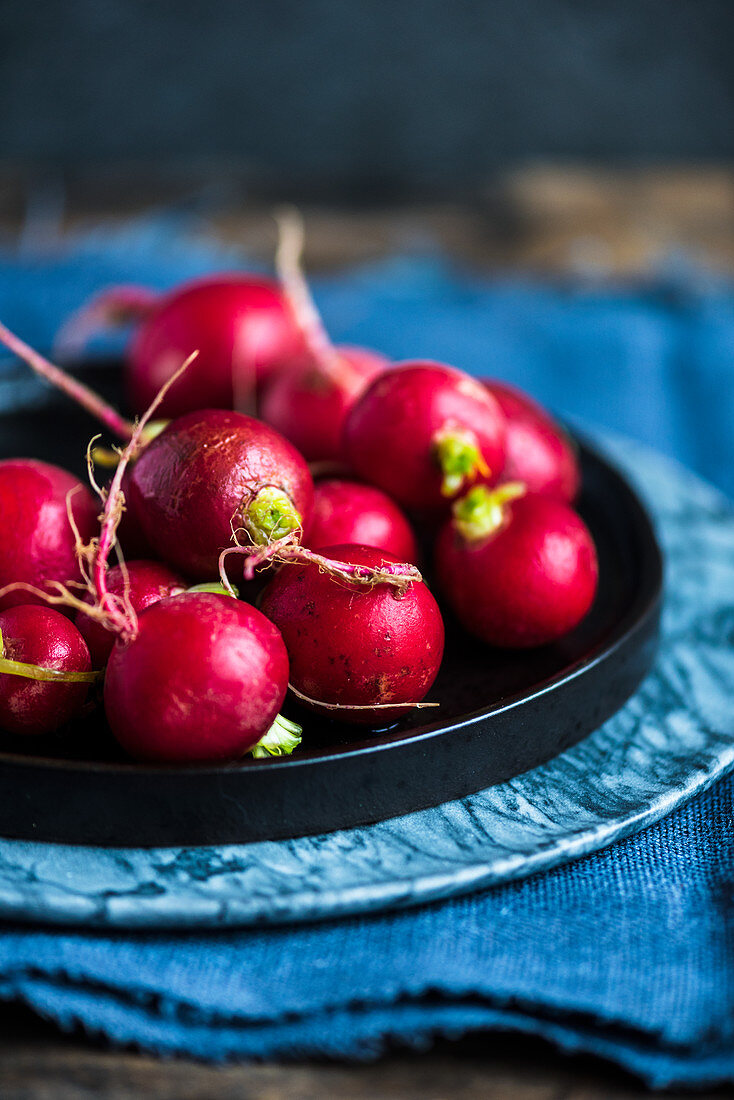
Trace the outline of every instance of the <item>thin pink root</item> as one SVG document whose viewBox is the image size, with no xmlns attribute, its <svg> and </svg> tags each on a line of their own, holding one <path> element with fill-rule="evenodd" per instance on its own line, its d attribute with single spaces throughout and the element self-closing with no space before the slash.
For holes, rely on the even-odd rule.
<svg viewBox="0 0 734 1100">
<path fill-rule="evenodd" d="M 351 363 L 340 354 L 331 341 L 314 301 L 304 275 L 301 262 L 304 240 L 304 226 L 302 217 L 295 208 L 288 207 L 279 211 L 276 215 L 279 237 L 275 260 L 276 271 L 292 314 L 316 367 L 336 384 L 353 377 L 361 377 Z"/>
<path fill-rule="evenodd" d="M 61 360 L 73 360 L 79 358 L 92 338 L 101 330 L 118 328 L 144 320 L 158 304 L 161 295 L 149 288 L 133 284 L 121 284 L 106 289 L 93 297 L 70 316 L 59 330 L 54 341 L 54 352 Z"/>
<path fill-rule="evenodd" d="M 84 384 L 64 372 L 27 344 L 0 322 L 0 342 L 29 366 L 32 370 L 89 412 L 112 432 L 123 440 L 128 440 L 133 430 L 133 424 L 122 416 L 101 397 Z"/>
<path fill-rule="evenodd" d="M 422 581 L 422 574 L 413 564 L 384 562 L 378 567 L 363 566 L 328 558 L 301 545 L 293 534 L 264 547 L 231 546 L 220 553 L 219 564 L 220 576 L 223 586 L 235 596 L 226 574 L 226 558 L 232 554 L 244 556 L 243 572 L 246 580 L 252 580 L 258 567 L 268 562 L 313 564 L 322 572 L 349 586 L 360 588 L 372 588 L 379 584 L 387 584 L 394 588 L 396 599 L 404 596 L 411 584 Z"/>
</svg>

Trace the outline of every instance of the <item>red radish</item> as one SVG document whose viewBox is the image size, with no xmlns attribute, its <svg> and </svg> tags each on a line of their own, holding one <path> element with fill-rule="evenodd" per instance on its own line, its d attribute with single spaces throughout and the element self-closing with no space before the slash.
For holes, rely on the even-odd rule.
<svg viewBox="0 0 734 1100">
<path fill-rule="evenodd" d="M 502 480 L 521 480 L 530 492 L 542 492 L 572 503 L 580 488 L 580 471 L 574 446 L 566 433 L 539 404 L 522 391 L 504 382 L 486 379 L 482 382 L 499 404 L 507 419 L 507 454 Z"/>
<path fill-rule="evenodd" d="M 184 761 L 228 758 L 253 748 L 258 755 L 291 752 L 299 740 L 294 726 L 276 715 L 287 688 L 288 674 L 287 654 L 278 632 L 258 611 L 226 596 L 200 592 L 166 597 L 137 614 L 129 583 L 118 593 L 111 590 L 107 562 L 115 543 L 123 502 L 120 486 L 130 461 L 135 459 L 143 446 L 147 422 L 156 408 L 156 400 L 134 429 L 106 493 L 99 536 L 81 549 L 85 578 L 92 601 L 89 605 L 67 589 L 54 598 L 87 614 L 118 635 L 106 669 L 105 707 L 112 730 L 124 747 L 145 759 Z"/>
<path fill-rule="evenodd" d="M 288 679 L 288 655 L 278 630 L 257 609 L 224 595 L 193 593 L 164 598 L 141 613 L 133 639 L 117 641 L 108 662 L 104 687 L 105 711 L 115 739 L 135 758 L 155 761 L 186 762 L 234 759 L 254 747 L 274 722 L 286 694 Z"/>
<path fill-rule="evenodd" d="M 591 533 L 576 512 L 567 503 L 545 495 L 528 493 L 520 483 L 507 483 L 493 490 L 478 485 L 454 505 L 453 516 L 441 530 L 435 548 L 436 575 L 448 601 L 465 628 L 484 641 L 500 647 L 521 648 L 541 645 L 558 639 L 578 625 L 590 609 L 597 589 L 598 569 L 596 552 Z"/>
<path fill-rule="evenodd" d="M 194 351 L 163 387 L 137 427 L 125 421 L 97 395 L 77 383 L 0 325 L 0 339 L 39 374 L 79 401 L 128 442 L 125 461 L 119 465 L 114 478 L 116 507 L 127 504 L 128 514 L 154 552 L 184 572 L 205 580 L 216 574 L 220 553 L 237 541 L 241 530 L 253 545 L 265 546 L 295 532 L 301 532 L 309 517 L 313 492 L 312 478 L 304 459 L 287 440 L 266 424 L 238 412 L 221 410 L 205 410 L 183 416 L 165 426 L 163 421 L 151 421 L 151 414 L 198 357 Z M 119 495 L 123 482 L 128 488 L 128 496 Z"/>
<path fill-rule="evenodd" d="M 216 575 L 220 553 L 233 543 L 233 533 L 242 529 L 251 543 L 264 546 L 304 527 L 310 515 L 314 487 L 306 463 L 293 446 L 269 426 L 237 411 L 205 410 L 177 418 L 147 445 L 133 467 L 130 479 L 131 506 L 156 554 L 191 577 L 206 580 Z"/>
<path fill-rule="evenodd" d="M 10 734 L 35 736 L 51 733 L 65 724 L 80 711 L 85 701 L 90 684 L 97 677 L 92 673 L 89 651 L 78 629 L 62 614 L 51 608 L 25 604 L 0 612 L 0 729 Z"/>
<path fill-rule="evenodd" d="M 380 487 L 408 510 L 431 513 L 446 507 L 446 501 L 477 480 L 495 483 L 505 463 L 506 420 L 496 401 L 477 380 L 453 368 L 432 362 L 410 362 L 397 366 L 379 376 L 360 397 L 345 422 L 344 457 L 360 477 Z"/>
<path fill-rule="evenodd" d="M 266 386 L 259 407 L 262 418 L 275 427 L 298 448 L 308 461 L 336 460 L 341 454 L 341 442 L 345 419 L 354 402 L 371 380 L 388 366 L 389 359 L 369 349 L 344 347 L 337 349 L 339 366 L 337 375 L 329 375 L 308 360 L 278 372 Z"/>
<path fill-rule="evenodd" d="M 331 342 L 311 295 L 301 267 L 304 230 L 300 216 L 292 210 L 279 217 L 280 240 L 275 264 L 295 322 L 302 332 L 304 349 L 300 357 L 284 364 L 264 388 L 259 408 L 261 416 L 294 444 L 309 461 L 335 460 L 340 456 L 343 426 L 348 411 L 371 380 L 388 366 L 388 359 L 376 351 L 363 348 L 335 347 Z"/>
<path fill-rule="evenodd" d="M 61 468 L 33 459 L 12 459 L 0 461 L 0 517 L 2 521 L 3 537 L 0 543 L 0 588 L 15 584 L 28 586 L 40 590 L 46 589 L 50 582 L 64 584 L 81 578 L 76 553 L 76 538 L 70 515 L 83 542 L 89 541 L 96 530 L 98 507 L 88 489 L 74 476 Z M 42 597 L 19 587 L 0 596 L 0 609 L 22 604 L 43 603 Z"/>
<path fill-rule="evenodd" d="M 312 709 L 350 723 L 375 725 L 393 721 L 405 713 L 407 705 L 420 703 L 432 685 L 441 663 L 444 641 L 443 621 L 435 600 L 422 580 L 413 582 L 400 593 L 380 582 L 358 589 L 308 563 L 284 566 L 265 590 L 260 609 L 280 630 L 290 657 L 291 685 L 297 696 Z M 396 561 L 390 554 L 364 546 L 337 546 L 328 549 L 330 559 L 374 570 Z"/>
<path fill-rule="evenodd" d="M 254 409 L 256 384 L 278 366 L 303 352 L 302 338 L 276 282 L 257 276 L 233 273 L 215 275 L 189 281 L 160 296 L 141 294 L 141 288 L 112 288 L 96 298 L 65 325 L 60 346 L 77 351 L 96 323 L 106 321 L 138 319 L 139 324 L 128 349 L 126 379 L 130 403 L 138 413 L 147 408 L 161 387 L 194 350 L 200 351 L 196 364 L 168 393 L 160 408 L 161 416 L 172 417 L 206 407 Z"/>
<path fill-rule="evenodd" d="M 166 597 L 184 593 L 188 587 L 185 580 L 161 563 L 143 560 L 132 560 L 125 563 L 124 567 L 118 565 L 107 572 L 107 588 L 110 593 L 123 597 L 127 588 L 130 603 L 135 612 L 139 614 L 154 603 Z M 100 622 L 79 611 L 75 619 L 76 625 L 86 642 L 94 668 L 104 668 L 115 641 L 115 635 Z M 85 598 L 85 603 L 92 605 L 93 597 L 89 593 Z"/>
<path fill-rule="evenodd" d="M 307 545 L 316 550 L 322 547 L 348 543 L 375 547 L 386 551 L 402 562 L 417 562 L 418 552 L 415 537 L 408 520 L 396 504 L 382 491 L 371 486 L 343 479 L 327 479 L 315 483 L 313 508 L 304 539 Z"/>
</svg>

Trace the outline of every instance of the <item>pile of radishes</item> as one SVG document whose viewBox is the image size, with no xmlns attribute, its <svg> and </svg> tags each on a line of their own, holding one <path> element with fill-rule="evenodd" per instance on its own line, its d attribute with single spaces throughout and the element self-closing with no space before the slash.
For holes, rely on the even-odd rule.
<svg viewBox="0 0 734 1100">
<path fill-rule="evenodd" d="M 159 297 L 139 287 L 106 291 L 64 327 L 62 346 L 78 348 L 95 325 L 121 319 L 137 321 L 125 364 L 126 391 L 137 421 L 130 421 L 0 325 L 0 341 L 85 407 L 120 441 L 113 450 L 92 444 L 88 452 L 91 489 L 65 471 L 32 459 L 0 461 L 0 729 L 11 735 L 43 735 L 61 729 L 83 710 L 102 705 L 114 738 L 135 759 L 178 762 L 226 760 L 291 752 L 301 730 L 279 714 L 289 691 L 300 705 L 341 722 L 386 727 L 425 702 L 444 656 L 442 611 L 418 568 L 434 577 L 437 594 L 469 633 L 493 647 L 544 646 L 575 628 L 590 609 L 597 588 L 597 560 L 592 536 L 572 505 L 580 484 L 576 452 L 561 428 L 526 395 L 498 381 L 480 381 L 436 361 L 392 364 L 376 350 L 333 346 L 316 311 L 299 267 L 299 226 L 291 220 L 282 226 L 277 281 L 246 275 L 222 275 L 189 283 Z"/>
</svg>

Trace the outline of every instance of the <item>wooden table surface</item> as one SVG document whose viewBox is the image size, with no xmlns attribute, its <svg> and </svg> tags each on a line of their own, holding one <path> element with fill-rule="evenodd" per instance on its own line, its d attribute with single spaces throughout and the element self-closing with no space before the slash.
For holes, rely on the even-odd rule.
<svg viewBox="0 0 734 1100">
<path fill-rule="evenodd" d="M 435 199 L 378 208 L 337 208 L 312 201 L 303 205 L 308 234 L 306 264 L 311 271 L 439 244 L 447 253 L 485 269 L 532 270 L 551 275 L 594 272 L 623 278 L 648 275 L 681 254 L 719 271 L 734 271 L 734 170 L 681 168 L 650 171 L 539 167 L 497 178 L 460 201 Z M 0 1008 L 0 1099 L 5 1100 L 272 1100 L 320 1100 L 343 1097 L 357 1100 L 505 1100 L 625 1100 L 646 1092 L 634 1079 L 592 1058 L 562 1056 L 540 1041 L 508 1036 L 480 1036 L 454 1043 L 442 1042 L 425 1054 L 394 1053 L 371 1065 L 350 1066 L 327 1064 L 205 1066 L 183 1059 L 160 1061 L 133 1051 L 109 1051 L 103 1043 L 78 1032 L 65 1036 L 18 1005 Z M 176 203 L 207 212 L 212 233 L 263 258 L 271 257 L 275 234 L 269 215 L 274 203 L 252 193 L 246 180 L 210 172 L 156 176 L 136 170 L 63 178 L 38 175 L 20 168 L 0 170 L 0 232 L 7 239 L 37 240 Z M 734 1090 L 726 1089 L 701 1095 L 734 1096 Z"/>
</svg>

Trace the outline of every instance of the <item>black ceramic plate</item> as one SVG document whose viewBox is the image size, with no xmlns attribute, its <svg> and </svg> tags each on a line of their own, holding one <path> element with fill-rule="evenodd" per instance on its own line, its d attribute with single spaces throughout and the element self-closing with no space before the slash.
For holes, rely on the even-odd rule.
<svg viewBox="0 0 734 1100">
<path fill-rule="evenodd" d="M 209 844 L 284 838 L 370 823 L 466 795 L 525 772 L 575 744 L 621 707 L 649 671 L 657 647 L 662 577 L 661 557 L 648 515 L 624 478 L 587 445 L 581 444 L 583 484 L 579 507 L 596 540 L 600 563 L 600 587 L 593 609 L 578 629 L 557 644 L 521 654 L 494 650 L 467 637 L 448 620 L 446 658 L 429 698 L 440 703 L 438 712 L 416 712 L 388 731 L 367 733 L 292 710 L 304 727 L 303 747 L 291 758 L 201 767 L 144 767 L 123 758 L 98 715 L 25 753 L 29 745 L 5 742 L 0 757 L 0 836 L 83 844 L 133 847 Z M 0 384 L 0 457 L 31 455 L 83 472 L 83 453 L 94 427 L 89 420 L 26 375 L 8 367 Z M 110 367 L 88 366 L 83 377 L 114 398 L 118 373 Z"/>
</svg>

